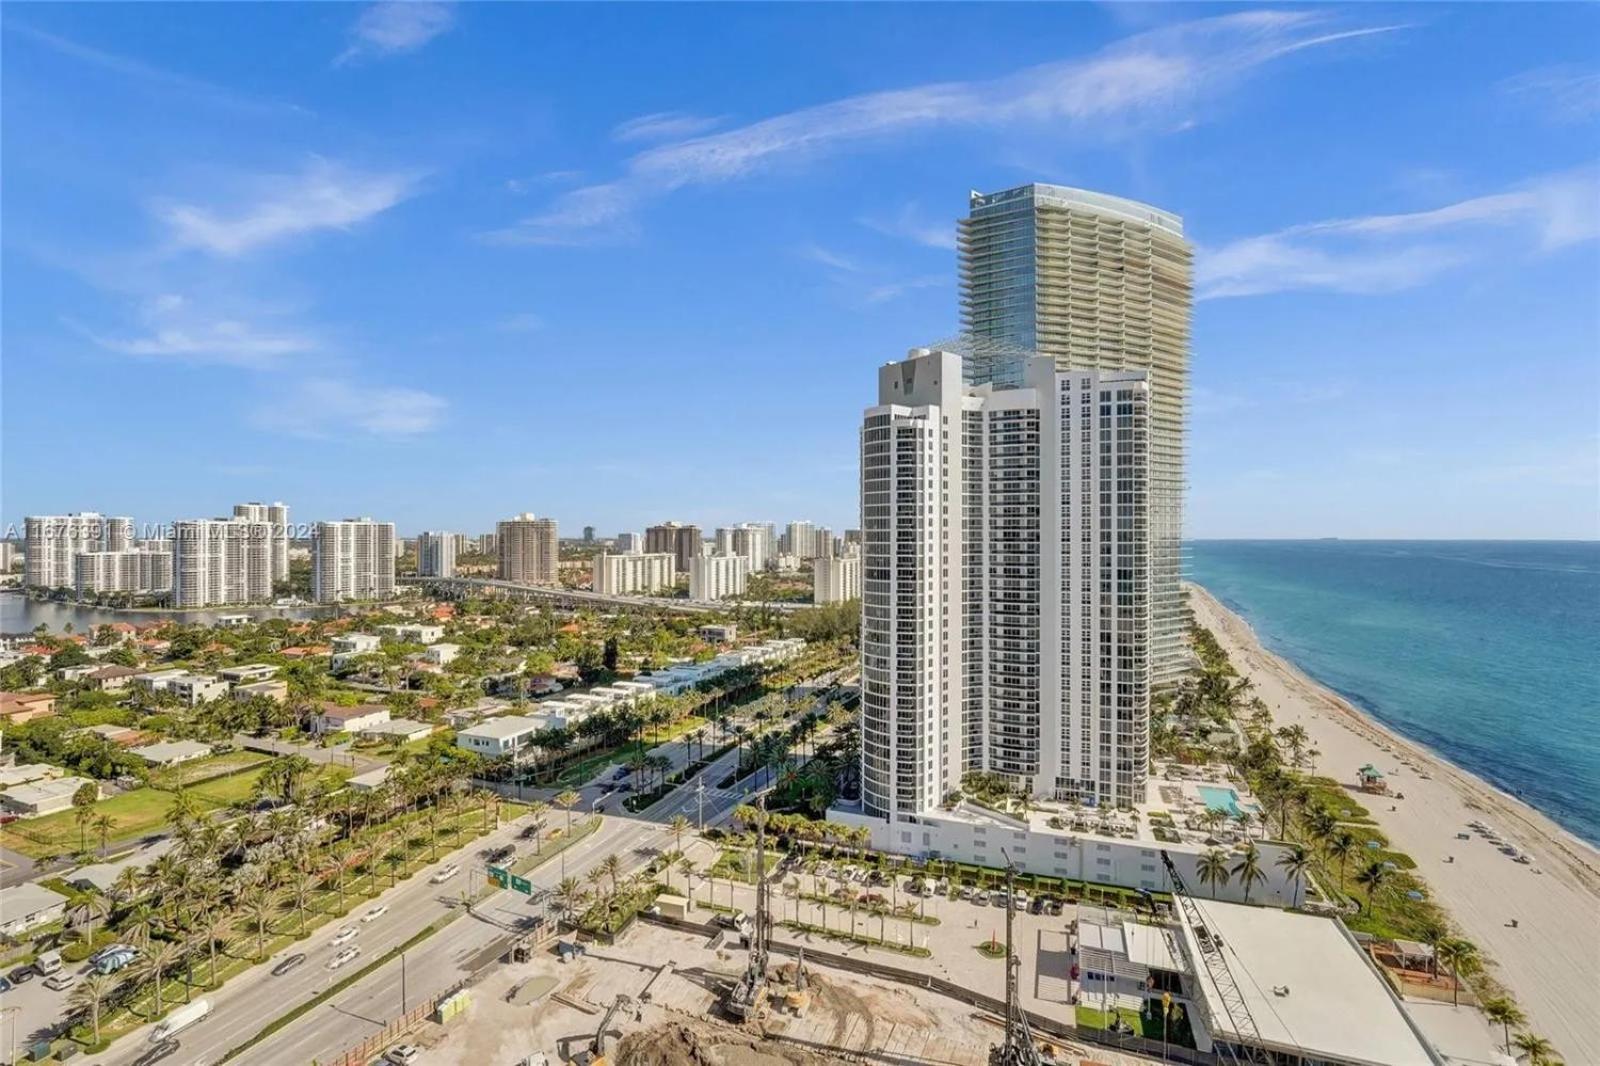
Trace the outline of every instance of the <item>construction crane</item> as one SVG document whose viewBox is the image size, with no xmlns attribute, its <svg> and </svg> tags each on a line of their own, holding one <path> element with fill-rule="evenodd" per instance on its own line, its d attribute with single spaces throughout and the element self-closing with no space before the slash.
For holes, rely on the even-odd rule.
<svg viewBox="0 0 1600 1066">
<path fill-rule="evenodd" d="M 1004 1042 L 991 1046 L 988 1061 L 989 1066 L 1040 1066 L 1042 1060 L 1034 1041 L 1026 1015 L 1021 1007 L 1018 992 L 1018 976 L 1021 964 L 1013 949 L 1013 930 L 1016 893 L 1015 868 L 1003 848 L 1002 855 L 1006 861 L 1007 890 L 1006 899 L 1006 1007 Z"/>
<path fill-rule="evenodd" d="M 588 1046 L 572 1057 L 571 1061 L 578 1066 L 606 1066 L 606 1051 L 607 1031 L 614 1017 L 620 1009 L 631 1003 L 630 997 L 625 994 L 619 994 L 604 1015 L 595 1033 Z"/>
<path fill-rule="evenodd" d="M 1202 963 L 1206 969 L 1228 1023 L 1229 1030 L 1237 1039 L 1217 1042 L 1226 1058 L 1232 1063 L 1264 1063 L 1268 1061 L 1257 1026 L 1225 956 L 1222 941 L 1211 933 L 1197 903 L 1190 895 L 1186 885 L 1167 852 L 1164 848 L 1159 854 L 1173 888 L 1173 894 L 1186 922 L 1192 929 Z M 1191 997 L 1196 1002 L 1205 1002 L 1204 996 Z"/>
<path fill-rule="evenodd" d="M 756 907 L 751 930 L 749 956 L 746 970 L 727 995 L 724 1005 L 730 1015 L 741 1020 L 753 1020 L 761 1015 L 768 997 L 767 970 L 770 941 L 770 920 L 765 861 L 765 825 L 766 819 L 765 794 L 757 799 L 756 838 Z"/>
</svg>

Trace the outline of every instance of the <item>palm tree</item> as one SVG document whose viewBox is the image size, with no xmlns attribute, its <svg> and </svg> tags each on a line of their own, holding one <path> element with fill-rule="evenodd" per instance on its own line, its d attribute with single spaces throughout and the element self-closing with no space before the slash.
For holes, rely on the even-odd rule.
<svg viewBox="0 0 1600 1066">
<path fill-rule="evenodd" d="M 1300 906 L 1302 885 L 1307 871 L 1311 864 L 1310 855 L 1304 847 L 1294 846 L 1290 850 L 1281 855 L 1276 863 L 1293 882 L 1295 887 L 1293 905 L 1296 909 Z"/>
<path fill-rule="evenodd" d="M 259 960 L 263 953 L 267 922 L 280 908 L 284 899 L 283 891 L 276 887 L 266 887 L 252 892 L 243 901 L 243 908 L 248 918 L 255 924 L 256 934 L 256 946 L 255 957 Z"/>
<path fill-rule="evenodd" d="M 1509 1055 L 1512 1047 L 1510 1027 L 1523 1025 L 1526 1020 L 1525 1014 L 1511 999 L 1501 997 L 1491 1000 L 1483 1005 L 1483 1011 L 1490 1022 L 1502 1024 L 1505 1041 L 1505 1049 Z"/>
<path fill-rule="evenodd" d="M 289 887 L 297 914 L 297 933 L 305 933 L 305 909 L 310 896 L 315 887 L 316 876 L 308 870 L 300 869 L 295 872 Z"/>
<path fill-rule="evenodd" d="M 572 809 L 580 802 L 581 798 L 578 793 L 569 789 L 562 792 L 554 798 L 554 802 L 566 811 L 566 831 L 569 836 L 572 828 Z"/>
<path fill-rule="evenodd" d="M 1437 951 L 1440 960 L 1450 967 L 1452 972 L 1453 994 L 1453 1005 L 1458 1006 L 1462 971 L 1475 972 L 1479 964 L 1479 950 L 1471 941 L 1458 937 L 1449 937 L 1439 943 Z"/>
<path fill-rule="evenodd" d="M 100 840 L 100 851 L 103 858 L 108 848 L 108 840 L 110 832 L 118 824 L 115 819 L 105 814 L 101 813 L 95 815 L 91 823 Z"/>
<path fill-rule="evenodd" d="M 535 828 L 534 837 L 536 848 L 536 854 L 542 853 L 542 843 L 544 820 L 550 806 L 543 801 L 535 800 L 529 806 L 529 812 L 532 818 L 532 822 Z"/>
<path fill-rule="evenodd" d="M 234 929 L 235 919 L 231 913 L 220 908 L 216 908 L 207 912 L 203 920 L 202 935 L 208 953 L 209 971 L 208 987 L 216 987 L 216 956 L 219 943 L 225 944 L 231 940 Z"/>
<path fill-rule="evenodd" d="M 1216 898 L 1217 887 L 1226 886 L 1231 878 L 1225 853 L 1219 849 L 1214 848 L 1205 852 L 1198 861 L 1197 868 L 1200 881 L 1211 886 L 1212 899 Z"/>
<path fill-rule="evenodd" d="M 684 857 L 680 857 L 677 863 L 678 870 L 684 875 L 686 883 L 686 894 L 689 901 L 690 910 L 693 908 L 693 880 L 700 872 L 691 859 Z"/>
<path fill-rule="evenodd" d="M 1327 842 L 1326 849 L 1329 857 L 1337 861 L 1340 875 L 1339 885 L 1341 894 L 1345 892 L 1345 875 L 1349 856 L 1355 852 L 1357 847 L 1357 841 L 1353 834 L 1348 831 L 1341 831 L 1336 834 Z"/>
<path fill-rule="evenodd" d="M 1244 889 L 1244 902 L 1248 903 L 1252 883 L 1264 883 L 1267 878 L 1260 865 L 1260 854 L 1255 844 L 1251 843 L 1246 847 L 1239 860 L 1233 867 L 1232 872 L 1242 884 Z"/>
<path fill-rule="evenodd" d="M 1389 871 L 1383 862 L 1374 860 L 1357 875 L 1356 881 L 1366 889 L 1367 900 L 1366 909 L 1370 912 L 1375 894 L 1388 879 Z"/>
<path fill-rule="evenodd" d="M 162 940 L 149 942 L 143 954 L 135 963 L 135 974 L 138 979 L 149 984 L 153 988 L 154 1008 L 151 1018 L 159 1017 L 163 1012 L 162 987 L 165 975 L 181 957 L 182 951 L 177 943 Z"/>
<path fill-rule="evenodd" d="M 1526 1059 L 1530 1066 L 1548 1066 L 1559 1061 L 1554 1056 L 1554 1047 L 1548 1040 L 1525 1030 L 1517 1034 L 1513 1041 L 1513 1045 Z"/>
<path fill-rule="evenodd" d="M 608 855 L 600 862 L 598 867 L 606 877 L 612 881 L 612 896 L 617 895 L 619 890 L 618 882 L 621 871 L 621 860 L 617 854 L 613 853 Z"/>
<path fill-rule="evenodd" d="M 98 1043 L 100 1039 L 100 1017 L 102 1005 L 114 989 L 118 982 L 112 976 L 93 973 L 77 984 L 69 996 L 70 1006 L 89 1013 L 94 1043 Z"/>
<path fill-rule="evenodd" d="M 676 850 L 682 852 L 682 835 L 689 830 L 691 824 L 686 816 L 680 813 L 674 816 L 669 823 L 670 830 L 674 833 Z"/>
<path fill-rule="evenodd" d="M 551 903 L 560 915 L 568 916 L 578 907 L 582 894 L 582 889 L 576 878 L 568 877 L 560 881 L 553 889 L 551 895 Z"/>
</svg>

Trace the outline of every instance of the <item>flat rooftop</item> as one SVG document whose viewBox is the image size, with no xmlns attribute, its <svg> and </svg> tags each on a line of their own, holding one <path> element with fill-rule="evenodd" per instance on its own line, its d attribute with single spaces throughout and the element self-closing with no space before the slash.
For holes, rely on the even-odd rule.
<svg viewBox="0 0 1600 1066">
<path fill-rule="evenodd" d="M 1439 1066 L 1440 1061 L 1392 995 L 1386 982 L 1336 920 L 1282 910 L 1196 899 L 1204 924 L 1213 939 L 1221 938 L 1227 962 L 1255 1026 L 1261 1045 L 1313 1059 L 1324 1058 L 1370 1066 Z M 1221 1004 L 1219 992 L 1201 956 L 1194 930 L 1183 920 L 1180 931 L 1209 1003 Z M 1214 1034 L 1226 1040 L 1239 1035 L 1228 1031 L 1228 1014 L 1218 1009 L 1210 1024 Z"/>
<path fill-rule="evenodd" d="M 484 721 L 459 731 L 458 736 L 478 737 L 505 740 L 532 730 L 536 731 L 544 727 L 542 720 L 515 715 L 505 715 Z"/>
</svg>

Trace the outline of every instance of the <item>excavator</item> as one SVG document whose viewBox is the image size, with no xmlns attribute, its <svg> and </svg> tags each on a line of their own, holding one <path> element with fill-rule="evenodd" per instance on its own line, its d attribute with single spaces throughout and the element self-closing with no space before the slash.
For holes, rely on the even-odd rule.
<svg viewBox="0 0 1600 1066">
<path fill-rule="evenodd" d="M 571 1056 L 570 1061 L 575 1066 L 607 1066 L 606 1046 L 608 1029 L 618 1011 L 632 1002 L 627 994 L 619 994 L 604 1015 L 593 1037 L 588 1045 Z"/>
</svg>

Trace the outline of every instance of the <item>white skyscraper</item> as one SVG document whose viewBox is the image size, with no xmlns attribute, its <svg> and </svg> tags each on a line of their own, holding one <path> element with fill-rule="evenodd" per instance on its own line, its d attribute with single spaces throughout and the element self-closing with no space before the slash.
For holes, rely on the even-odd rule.
<svg viewBox="0 0 1600 1066">
<path fill-rule="evenodd" d="M 182 520 L 174 523 L 172 546 L 172 602 L 175 607 L 198 607 L 267 602 L 273 594 L 272 560 L 273 525 L 269 522 L 237 517 L 229 519 Z"/>
<path fill-rule="evenodd" d="M 715 552 L 720 555 L 739 555 L 746 558 L 752 571 L 764 570 L 775 553 L 770 527 L 762 524 L 745 523 L 716 530 Z"/>
<path fill-rule="evenodd" d="M 810 559 L 816 556 L 816 530 L 812 523 L 807 521 L 790 521 L 782 538 L 782 549 L 785 553 L 793 555 L 800 559 Z"/>
<path fill-rule="evenodd" d="M 462 541 L 462 535 L 448 532 L 421 532 L 417 538 L 418 575 L 426 577 L 448 578 L 455 576 L 455 560 Z"/>
<path fill-rule="evenodd" d="M 133 546 L 133 519 L 126 517 L 107 517 L 94 512 L 61 516 L 27 516 L 24 520 L 25 557 L 24 586 L 45 588 L 70 588 L 75 586 L 75 558 L 79 553 L 124 551 Z"/>
<path fill-rule="evenodd" d="M 266 504 L 254 502 L 234 505 L 234 516 L 260 522 L 267 522 L 272 526 L 271 549 L 271 562 L 272 580 L 276 583 L 287 582 L 289 578 L 289 545 L 290 539 L 289 508 L 281 502 Z"/>
<path fill-rule="evenodd" d="M 593 559 L 592 586 L 594 592 L 610 595 L 652 594 L 672 587 L 676 581 L 675 558 L 674 553 L 616 554 L 601 553 Z"/>
<path fill-rule="evenodd" d="M 103 593 L 127 593 L 137 595 L 159 595 L 171 592 L 173 556 L 171 546 L 165 542 L 156 541 L 123 551 L 90 552 L 77 554 L 74 563 L 75 587 L 78 598 L 87 598 Z"/>
<path fill-rule="evenodd" d="M 1135 371 L 1058 371 L 1050 358 L 1024 358 L 1010 386 L 965 386 L 960 355 L 919 350 L 879 371 L 879 405 L 866 410 L 862 433 L 863 588 L 861 750 L 863 815 L 896 821 L 934 809 L 968 771 L 997 772 L 1033 795 L 1106 804 L 1143 802 L 1147 772 L 1150 692 L 1149 391 L 1145 374 Z"/>
<path fill-rule="evenodd" d="M 750 567 L 749 560 L 742 555 L 718 554 L 697 556 L 691 560 L 689 574 L 689 596 L 692 601 L 713 601 L 744 595 Z"/>
<path fill-rule="evenodd" d="M 841 557 L 823 556 L 815 559 L 813 573 L 813 601 L 818 604 L 836 603 L 859 599 L 861 595 L 862 560 L 858 554 L 850 554 Z"/>
<path fill-rule="evenodd" d="M 641 554 L 644 547 L 644 539 L 639 533 L 631 532 L 622 532 L 617 535 L 615 542 L 615 553 L 620 554 Z"/>
<path fill-rule="evenodd" d="M 375 521 L 369 518 L 317 523 L 314 529 L 312 566 L 313 596 L 317 602 L 382 599 L 392 596 L 395 588 L 394 569 L 395 529 L 393 523 Z"/>
</svg>

